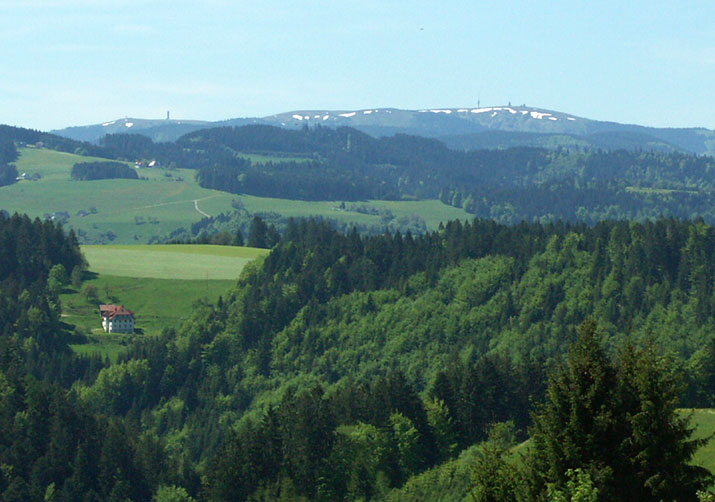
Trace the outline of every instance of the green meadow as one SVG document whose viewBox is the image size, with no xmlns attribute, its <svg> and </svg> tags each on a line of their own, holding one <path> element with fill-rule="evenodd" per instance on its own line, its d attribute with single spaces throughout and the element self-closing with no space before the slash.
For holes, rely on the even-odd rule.
<svg viewBox="0 0 715 502">
<path fill-rule="evenodd" d="M 90 270 L 99 274 L 138 278 L 175 279 L 204 281 L 205 280 L 235 280 L 245 265 L 257 258 L 267 254 L 268 250 L 244 247 L 203 245 L 121 245 L 103 246 L 82 246 L 82 250 L 90 265 Z"/>
<path fill-rule="evenodd" d="M 267 254 L 267 250 L 253 248 L 189 245 L 124 245 L 120 246 L 83 246 L 82 250 L 89 263 L 89 277 L 79 290 L 68 288 L 61 296 L 63 322 L 76 326 L 77 330 L 87 335 L 88 343 L 72 345 L 76 352 L 86 354 L 97 353 L 115 360 L 119 353 L 134 337 L 160 334 L 164 328 L 178 328 L 183 320 L 189 317 L 195 303 L 205 299 L 213 303 L 232 288 L 245 265 Z M 135 313 L 138 333 L 134 335 L 106 334 L 101 327 L 98 309 L 98 303 L 121 304 Z M 97 299 L 88 299 L 84 293 L 88 287 L 96 289 Z"/>
<path fill-rule="evenodd" d="M 304 201 L 259 197 L 243 195 L 235 197 L 240 199 L 246 209 L 251 212 L 275 212 L 288 217 L 307 217 L 313 215 L 324 217 L 347 223 L 354 223 L 370 225 L 379 225 L 382 218 L 378 215 L 366 214 L 339 209 L 340 201 Z M 457 219 L 471 219 L 475 217 L 462 209 L 447 205 L 436 199 L 434 200 L 406 201 L 392 201 L 374 200 L 346 203 L 359 205 L 364 204 L 376 209 L 386 209 L 392 211 L 396 218 L 405 216 L 418 215 L 424 219 L 429 230 L 437 230 L 439 223 Z"/>
<path fill-rule="evenodd" d="M 667 189 L 656 188 L 648 187 L 643 187 L 629 186 L 625 188 L 627 192 L 644 194 L 659 195 L 670 195 L 676 193 L 692 194 L 696 194 L 699 192 L 696 190 L 689 190 Z"/>
<path fill-rule="evenodd" d="M 84 181 L 74 181 L 69 178 L 74 163 L 104 160 L 38 148 L 19 148 L 20 157 L 17 163 L 18 172 L 42 176 L 38 181 L 22 180 L 12 185 L 0 187 L 0 209 L 27 214 L 34 217 L 66 211 L 70 217 L 64 224 L 66 228 L 72 228 L 79 234 L 82 244 L 146 244 L 153 238 L 160 238 L 179 228 L 187 228 L 207 215 L 215 216 L 232 210 L 231 201 L 239 199 L 250 212 L 272 212 L 291 217 L 317 216 L 334 219 L 350 224 L 380 225 L 380 215 L 366 214 L 339 209 L 340 201 L 302 201 L 237 195 L 203 188 L 196 183 L 193 170 L 183 169 L 142 168 L 137 171 L 142 180 L 123 179 Z M 436 229 L 440 221 L 471 218 L 465 211 L 443 204 L 437 200 L 419 201 L 365 201 L 375 209 L 389 209 L 398 218 L 415 214 L 423 218 L 430 229 Z M 256 161 L 279 160 L 283 158 L 252 154 L 247 156 Z"/>
<path fill-rule="evenodd" d="M 693 458 L 693 464 L 703 466 L 707 468 L 715 474 L 715 409 L 695 409 L 693 410 L 683 410 L 683 413 L 692 413 L 691 425 L 695 426 L 695 430 L 693 437 L 698 439 L 709 438 L 708 442 L 697 450 Z"/>
<path fill-rule="evenodd" d="M 82 237 L 82 242 L 111 243 L 145 243 L 155 236 L 163 236 L 177 228 L 188 226 L 204 217 L 199 210 L 211 215 L 231 210 L 231 194 L 200 188 L 194 179 L 194 170 L 139 169 L 138 174 L 145 179 L 135 180 L 123 179 L 84 181 L 74 181 L 70 179 L 71 167 L 78 162 L 96 161 L 100 159 L 42 149 L 22 148 L 17 165 L 18 173 L 39 174 L 43 177 L 37 181 L 23 180 L 11 185 L 0 188 L 1 207 L 11 212 L 26 213 L 32 217 L 41 217 L 45 214 L 66 211 L 70 216 L 64 227 L 75 229 Z M 89 212 L 93 207 L 97 213 L 80 216 L 80 210 Z"/>
</svg>

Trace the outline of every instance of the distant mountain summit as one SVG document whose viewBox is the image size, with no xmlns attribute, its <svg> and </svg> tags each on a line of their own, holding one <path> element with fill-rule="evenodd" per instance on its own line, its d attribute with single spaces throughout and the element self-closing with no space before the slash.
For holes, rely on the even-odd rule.
<svg viewBox="0 0 715 502">
<path fill-rule="evenodd" d="M 224 126 L 240 126 L 250 124 L 261 124 L 290 128 L 301 128 L 306 126 L 352 127 L 374 136 L 391 136 L 395 134 L 408 134 L 442 139 L 451 148 L 464 150 L 518 146 L 535 146 L 554 148 L 558 146 L 611 149 L 634 149 L 689 152 L 699 154 L 715 155 L 715 131 L 702 128 L 657 128 L 593 120 L 562 112 L 532 107 L 507 105 L 501 106 L 405 110 L 393 108 L 379 108 L 355 110 L 297 110 L 259 118 L 240 118 L 214 122 L 187 120 L 153 120 L 126 118 L 89 126 L 72 127 L 51 132 L 71 139 L 95 142 L 106 134 L 129 133 L 141 134 L 160 142 L 173 141 L 185 134 L 201 129 Z"/>
<path fill-rule="evenodd" d="M 428 131 L 430 136 L 442 136 L 446 134 L 460 134 L 491 129 L 502 130 L 545 132 L 556 132 L 577 131 L 577 127 L 562 123 L 566 121 L 585 123 L 587 119 L 582 119 L 563 113 L 528 107 L 497 106 L 497 107 L 461 108 L 447 108 L 412 110 L 402 110 L 393 108 L 333 111 L 296 111 L 265 117 L 264 120 L 279 122 L 283 125 L 299 125 L 309 123 L 319 123 L 332 126 L 343 125 L 359 128 L 366 127 L 392 129 L 413 129 L 417 131 Z"/>
<path fill-rule="evenodd" d="M 207 127 L 212 127 L 211 122 L 194 120 L 182 120 L 140 119 L 127 117 L 93 125 L 69 127 L 64 129 L 49 131 L 54 134 L 80 141 L 95 142 L 107 134 L 133 133 L 146 135 L 157 141 L 172 141 L 184 134 Z"/>
</svg>

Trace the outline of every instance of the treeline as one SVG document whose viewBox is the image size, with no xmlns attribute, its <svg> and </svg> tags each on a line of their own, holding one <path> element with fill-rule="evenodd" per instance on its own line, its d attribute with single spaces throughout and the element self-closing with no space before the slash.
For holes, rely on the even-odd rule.
<svg viewBox="0 0 715 502">
<path fill-rule="evenodd" d="M 492 218 L 505 223 L 515 223 L 522 220 L 552 221 L 556 220 L 581 221 L 591 224 L 607 219 L 629 219 L 641 221 L 666 216 L 685 218 L 700 216 L 712 223 L 714 215 L 708 203 L 713 190 L 713 158 L 672 153 L 668 154 L 649 152 L 600 152 L 566 153 L 562 150 L 554 153 L 554 164 L 541 170 L 536 176 L 519 185 L 518 180 L 512 186 L 504 185 L 495 187 L 487 183 L 482 186 L 455 185 L 440 192 L 440 201 L 461 208 L 482 218 Z M 514 172 L 515 181 L 521 176 Z M 562 158 L 556 159 L 560 151 Z"/>
<path fill-rule="evenodd" d="M 253 165 L 247 160 L 241 166 L 235 165 L 230 167 L 218 166 L 203 168 L 196 173 L 196 178 L 201 186 L 238 194 L 248 194 L 261 197 L 271 197 L 306 200 L 357 200 L 365 198 L 383 199 L 388 198 L 395 198 L 396 194 L 378 190 L 365 180 L 365 174 L 358 169 L 353 169 L 341 164 L 330 165 L 313 161 L 287 161 L 275 163 L 271 162 Z"/>
<path fill-rule="evenodd" d="M 62 288 L 61 279 L 66 281 L 70 272 L 79 273 L 86 265 L 74 233 L 65 234 L 60 226 L 50 221 L 32 220 L 26 216 L 9 216 L 0 211 L 0 339 L 6 359 L 5 363 L 17 365 L 16 371 L 26 372 L 40 379 L 45 379 L 69 388 L 75 381 L 90 381 L 103 366 L 103 362 L 95 358 L 80 358 L 75 356 L 68 346 L 73 336 L 61 319 L 61 307 L 58 295 Z"/>
<path fill-rule="evenodd" d="M 10 141 L 14 143 L 33 145 L 41 145 L 47 148 L 59 151 L 84 155 L 107 157 L 108 153 L 105 149 L 97 145 L 87 142 L 82 142 L 73 140 L 52 134 L 35 130 L 5 125 L 0 125 L 0 144 L 4 141 Z"/>
<path fill-rule="evenodd" d="M 17 153 L 14 142 L 9 138 L 0 136 L 0 186 L 3 186 L 11 184 L 15 182 L 18 175 L 17 169 L 13 163 L 17 158 Z"/>
<path fill-rule="evenodd" d="M 172 143 L 154 143 L 150 138 L 137 134 L 113 134 L 104 136 L 101 140 L 98 148 L 102 148 L 105 153 L 105 157 L 134 161 L 139 160 L 156 160 L 160 165 L 170 168 L 184 168 L 193 169 L 206 168 L 218 165 L 229 167 L 244 164 L 244 159 L 238 156 L 230 149 L 219 146 L 208 145 L 182 138 Z"/>
<path fill-rule="evenodd" d="M 188 228 L 181 227 L 172 231 L 163 238 L 157 238 L 152 243 L 187 244 L 241 245 L 270 248 L 279 241 L 289 225 L 291 218 L 272 212 L 251 213 L 244 208 L 240 200 L 235 200 L 231 203 L 235 210 L 229 212 L 203 218 Z M 390 210 L 376 208 L 365 205 L 344 208 L 344 202 L 338 209 L 376 215 L 380 216 L 380 224 L 357 224 L 331 218 L 319 218 L 339 233 L 348 233 L 355 229 L 362 236 L 375 236 L 390 232 L 399 232 L 403 234 L 410 232 L 414 235 L 425 233 L 427 229 L 424 219 L 416 215 L 396 217 Z M 265 228 L 259 226 L 254 228 L 258 219 L 265 224 Z M 252 234 L 258 239 L 245 239 Z M 252 245 L 261 242 L 266 243 L 259 246 Z"/>
<path fill-rule="evenodd" d="M 92 162 L 74 163 L 71 173 L 71 178 L 75 180 L 86 180 L 115 179 L 119 178 L 126 179 L 138 179 L 138 175 L 136 171 L 127 165 L 119 162 L 100 161 L 98 162 Z"/>
<path fill-rule="evenodd" d="M 79 250 L 79 246 L 73 231 L 66 235 L 61 227 L 49 221 L 32 220 L 28 217 L 19 215 L 7 216 L 0 212 L 0 282 L 4 293 L 17 297 L 23 290 L 36 284 L 40 285 L 45 281 L 50 270 L 54 265 L 61 264 L 67 270 L 71 270 L 76 266 L 82 266 L 84 260 Z"/>
<path fill-rule="evenodd" d="M 274 223 L 268 224 L 258 215 L 252 217 L 246 211 L 243 218 L 238 218 L 248 225 L 246 240 L 240 226 L 233 231 L 223 230 L 210 233 L 203 231 L 207 226 L 215 224 L 220 225 L 232 219 L 223 213 L 215 217 L 208 217 L 192 225 L 192 232 L 199 235 L 195 238 L 172 238 L 167 241 L 168 244 L 201 244 L 243 246 L 270 249 L 280 241 L 281 237 Z"/>
</svg>

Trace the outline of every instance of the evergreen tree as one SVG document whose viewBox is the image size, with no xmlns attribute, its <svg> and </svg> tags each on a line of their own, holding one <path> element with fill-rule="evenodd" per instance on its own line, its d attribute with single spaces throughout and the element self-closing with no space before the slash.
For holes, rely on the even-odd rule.
<svg viewBox="0 0 715 502">
<path fill-rule="evenodd" d="M 235 246 L 244 246 L 245 244 L 244 238 L 240 228 L 239 227 L 234 235 L 233 244 Z"/>
<path fill-rule="evenodd" d="M 709 484 L 710 474 L 703 468 L 688 464 L 697 449 L 706 443 L 707 439 L 696 440 L 690 439 L 693 430 L 689 425 L 689 418 L 681 416 L 676 409 L 682 389 L 672 361 L 658 353 L 652 345 L 640 350 L 628 345 L 621 356 L 620 366 L 622 393 L 627 403 L 627 417 L 630 435 L 622 444 L 622 451 L 630 463 L 629 467 L 638 483 L 633 484 L 634 489 L 629 499 L 646 501 L 673 500 L 683 501 L 696 500 L 696 492 Z"/>
<path fill-rule="evenodd" d="M 268 248 L 268 227 L 264 221 L 259 216 L 255 216 L 252 221 L 250 226 L 247 244 L 249 247 L 264 248 Z"/>
<path fill-rule="evenodd" d="M 489 440 L 484 446 L 472 469 L 472 486 L 471 497 L 474 502 L 514 502 L 525 499 L 525 494 L 517 468 L 505 459 L 506 451 L 502 446 Z"/>
<path fill-rule="evenodd" d="M 535 414 L 532 434 L 534 445 L 529 463 L 532 496 L 536 498 L 546 492 L 547 484 L 553 493 L 568 491 L 569 472 L 580 472 L 588 476 L 605 500 L 614 501 L 696 500 L 696 492 L 707 485 L 712 476 L 703 469 L 687 465 L 701 441 L 689 439 L 691 432 L 687 420 L 678 416 L 676 406 L 679 389 L 678 382 L 665 360 L 650 348 L 643 350 L 627 348 L 619 360 L 615 361 L 608 357 L 601 345 L 594 320 L 588 320 L 579 327 L 579 338 L 568 354 L 565 364 L 561 365 L 551 377 L 545 401 Z"/>
</svg>

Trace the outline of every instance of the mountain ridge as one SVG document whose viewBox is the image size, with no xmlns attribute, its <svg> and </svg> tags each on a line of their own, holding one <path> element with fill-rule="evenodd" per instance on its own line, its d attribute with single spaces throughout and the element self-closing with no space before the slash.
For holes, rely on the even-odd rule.
<svg viewBox="0 0 715 502">
<path fill-rule="evenodd" d="M 376 137 L 407 134 L 441 139 L 451 147 L 466 150 L 515 146 L 569 147 L 679 151 L 698 154 L 715 155 L 715 131 L 704 128 L 661 128 L 588 119 L 574 114 L 534 107 L 506 105 L 464 108 L 431 108 L 412 110 L 385 108 L 331 110 L 322 109 L 296 110 L 260 117 L 235 118 L 217 121 L 124 118 L 93 125 L 71 127 L 50 131 L 55 134 L 77 140 L 95 142 L 106 134 L 133 133 L 145 135 L 158 142 L 174 141 L 183 135 L 197 130 L 216 127 L 262 124 L 288 128 L 301 128 L 306 126 L 351 127 Z M 495 130 L 505 134 L 494 135 Z"/>
</svg>

